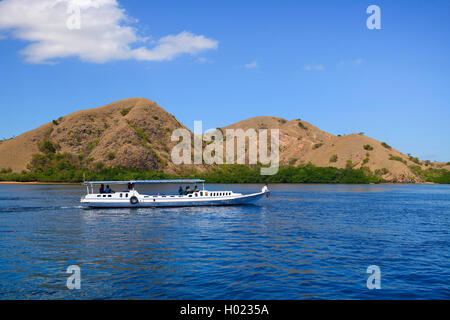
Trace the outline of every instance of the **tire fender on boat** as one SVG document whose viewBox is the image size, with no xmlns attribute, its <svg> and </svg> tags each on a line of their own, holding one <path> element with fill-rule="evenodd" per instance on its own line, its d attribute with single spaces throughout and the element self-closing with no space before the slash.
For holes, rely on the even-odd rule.
<svg viewBox="0 0 450 320">
<path fill-rule="evenodd" d="M 136 196 L 132 196 L 130 199 L 130 203 L 134 205 L 138 204 L 139 202 L 138 198 Z"/>
</svg>

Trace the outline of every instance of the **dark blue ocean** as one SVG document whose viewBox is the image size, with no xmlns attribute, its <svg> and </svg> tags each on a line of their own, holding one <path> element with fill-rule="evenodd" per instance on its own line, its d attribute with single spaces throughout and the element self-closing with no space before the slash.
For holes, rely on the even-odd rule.
<svg viewBox="0 0 450 320">
<path fill-rule="evenodd" d="M 271 198 L 262 200 L 255 205 L 229 207 L 86 210 L 80 207 L 79 198 L 84 192 L 83 186 L 0 185 L 0 299 L 450 299 L 450 186 L 440 185 L 271 185 Z M 72 265 L 80 266 L 81 290 L 69 290 L 66 286 L 67 268 Z M 368 290 L 366 283 L 369 275 L 366 271 L 371 264 L 379 266 L 381 273 L 381 289 Z M 209 190 L 230 190 L 248 193 L 260 190 L 261 185 L 210 185 Z M 152 191 L 163 193 L 175 193 L 179 186 L 170 186 Z"/>
</svg>

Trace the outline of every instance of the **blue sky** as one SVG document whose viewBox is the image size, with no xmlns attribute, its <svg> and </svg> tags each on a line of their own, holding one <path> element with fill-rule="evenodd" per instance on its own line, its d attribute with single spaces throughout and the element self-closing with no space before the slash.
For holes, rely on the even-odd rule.
<svg viewBox="0 0 450 320">
<path fill-rule="evenodd" d="M 364 133 L 371 137 L 386 142 L 405 153 L 411 153 L 425 160 L 450 161 L 450 1 L 185 1 L 160 1 L 118 0 L 128 19 L 127 23 L 136 35 L 149 38 L 144 44 L 132 43 L 126 54 L 116 53 L 100 57 L 105 61 L 95 61 L 97 53 L 83 47 L 83 37 L 73 41 L 76 54 L 58 57 L 59 51 L 46 61 L 36 61 L 36 52 L 22 53 L 31 43 L 23 22 L 15 21 L 1 3 L 13 5 L 16 0 L 1 0 L 0 5 L 0 109 L 0 137 L 9 138 L 79 109 L 98 107 L 117 100 L 132 97 L 144 97 L 155 101 L 191 129 L 195 120 L 203 120 L 205 129 L 223 126 L 254 116 L 271 115 L 291 119 L 301 118 L 332 134 Z M 181 34 L 199 41 L 197 48 L 181 46 L 173 57 L 168 53 L 162 58 L 155 58 L 155 48 L 168 36 Z M 366 7 L 376 3 L 381 9 L 382 30 L 369 30 L 366 26 Z M 139 56 L 134 49 L 142 46 L 149 49 Z M 48 32 L 46 27 L 39 32 Z"/>
</svg>

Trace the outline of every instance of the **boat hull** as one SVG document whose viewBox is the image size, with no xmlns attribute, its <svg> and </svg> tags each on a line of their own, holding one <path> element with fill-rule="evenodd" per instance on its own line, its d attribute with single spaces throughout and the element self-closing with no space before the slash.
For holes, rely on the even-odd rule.
<svg viewBox="0 0 450 320">
<path fill-rule="evenodd" d="M 169 198 L 163 199 L 157 199 L 147 198 L 141 199 L 138 203 L 134 204 L 127 200 L 123 199 L 111 200 L 107 199 L 103 200 L 82 200 L 83 205 L 90 208 L 142 208 L 165 207 L 187 207 L 210 206 L 226 206 L 248 204 L 254 203 L 267 195 L 267 192 L 259 192 L 261 193 L 224 198 L 215 198 L 211 199 L 205 198 L 189 198 L 173 199 Z"/>
</svg>

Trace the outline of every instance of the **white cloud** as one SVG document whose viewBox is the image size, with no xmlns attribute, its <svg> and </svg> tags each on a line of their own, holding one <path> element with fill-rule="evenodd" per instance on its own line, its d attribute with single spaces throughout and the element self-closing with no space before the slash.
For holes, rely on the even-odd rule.
<svg viewBox="0 0 450 320">
<path fill-rule="evenodd" d="M 196 63 L 201 64 L 210 64 L 214 63 L 214 60 L 203 57 L 199 57 L 196 59 Z"/>
<path fill-rule="evenodd" d="M 344 65 L 348 65 L 359 66 L 364 63 L 364 60 L 361 58 L 356 58 L 358 59 L 343 61 L 345 60 L 341 60 L 337 66 L 339 67 L 343 67 Z"/>
<path fill-rule="evenodd" d="M 257 61 L 254 61 L 250 63 L 244 65 L 244 67 L 249 69 L 253 68 L 257 68 L 259 65 Z"/>
<path fill-rule="evenodd" d="M 315 64 L 317 65 L 312 64 L 308 64 L 304 66 L 304 70 L 309 71 L 322 71 L 326 68 L 321 64 Z"/>
<path fill-rule="evenodd" d="M 110 61 L 132 59 L 136 60 L 155 61 L 171 60 L 182 54 L 195 55 L 205 50 L 217 49 L 218 41 L 184 31 L 175 35 L 168 35 L 150 43 L 151 47 L 143 44 L 150 41 L 146 38 L 138 36 L 137 30 L 128 24 L 133 21 L 119 5 L 116 0 L 4 0 L 0 3 L 0 30 L 8 31 L 9 37 L 31 42 L 21 53 L 25 56 L 26 61 L 33 63 L 49 63 L 58 58 L 77 57 L 83 61 L 98 63 L 102 63 Z M 81 19 L 77 20 L 77 7 Z M 76 23 L 72 20 L 79 21 L 78 29 Z"/>
</svg>

